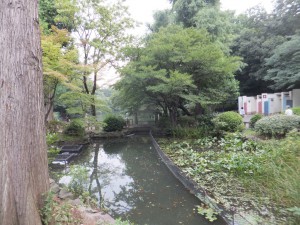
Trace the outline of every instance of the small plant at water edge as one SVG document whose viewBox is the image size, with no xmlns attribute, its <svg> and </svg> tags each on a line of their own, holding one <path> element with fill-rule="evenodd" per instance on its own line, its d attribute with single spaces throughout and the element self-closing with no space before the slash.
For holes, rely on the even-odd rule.
<svg viewBox="0 0 300 225">
<path fill-rule="evenodd" d="M 70 172 L 69 175 L 71 176 L 71 180 L 69 184 L 68 183 L 68 188 L 76 197 L 83 196 L 85 192 L 89 191 L 88 190 L 89 180 L 89 176 L 88 171 L 85 167 L 81 166 L 71 166 Z"/>
</svg>

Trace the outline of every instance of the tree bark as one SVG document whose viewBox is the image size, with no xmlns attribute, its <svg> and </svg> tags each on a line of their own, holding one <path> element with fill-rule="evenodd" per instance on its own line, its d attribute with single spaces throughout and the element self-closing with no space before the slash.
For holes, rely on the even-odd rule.
<svg viewBox="0 0 300 225">
<path fill-rule="evenodd" d="M 38 16 L 38 0 L 0 0 L 0 7 L 0 119 L 0 219 L 0 224 L 7 225 L 37 225 L 41 224 L 41 219 L 39 213 L 39 209 L 42 205 L 42 200 L 41 195 L 48 191 L 49 183 L 44 121 L 43 85 L 40 39 Z"/>
</svg>

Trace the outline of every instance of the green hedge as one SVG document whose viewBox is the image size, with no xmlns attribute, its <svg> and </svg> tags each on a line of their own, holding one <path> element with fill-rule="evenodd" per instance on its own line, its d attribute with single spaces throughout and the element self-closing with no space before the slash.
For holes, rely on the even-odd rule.
<svg viewBox="0 0 300 225">
<path fill-rule="evenodd" d="M 122 117 L 113 115 L 110 115 L 106 117 L 103 122 L 105 123 L 105 124 L 103 128 L 104 131 L 108 132 L 121 131 L 126 124 L 125 120 Z"/>
<path fill-rule="evenodd" d="M 218 132 L 222 131 L 229 132 L 235 132 L 243 129 L 243 120 L 242 116 L 237 113 L 232 111 L 228 111 L 217 115 L 213 120 L 214 126 L 216 131 Z"/>
<path fill-rule="evenodd" d="M 263 118 L 263 115 L 261 114 L 256 114 L 251 117 L 249 125 L 250 125 L 250 128 L 254 128 L 255 125 L 257 121 Z"/>
<path fill-rule="evenodd" d="M 283 115 L 274 115 L 270 116 L 267 116 L 256 122 L 255 127 L 255 131 L 262 135 L 268 136 L 271 137 L 280 137 L 284 136 L 290 131 L 294 129 L 299 129 L 300 127 L 300 116 L 295 115 L 291 116 Z"/>
</svg>

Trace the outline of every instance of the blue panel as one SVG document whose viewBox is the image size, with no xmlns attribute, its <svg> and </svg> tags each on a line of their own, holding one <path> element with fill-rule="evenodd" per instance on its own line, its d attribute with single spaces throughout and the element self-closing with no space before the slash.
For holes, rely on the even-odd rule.
<svg viewBox="0 0 300 225">
<path fill-rule="evenodd" d="M 268 115 L 269 113 L 269 103 L 270 102 L 266 101 L 264 103 L 264 115 Z"/>
<path fill-rule="evenodd" d="M 282 98 L 283 106 L 283 111 L 287 110 L 286 109 L 286 98 L 283 94 L 283 100 Z"/>
</svg>

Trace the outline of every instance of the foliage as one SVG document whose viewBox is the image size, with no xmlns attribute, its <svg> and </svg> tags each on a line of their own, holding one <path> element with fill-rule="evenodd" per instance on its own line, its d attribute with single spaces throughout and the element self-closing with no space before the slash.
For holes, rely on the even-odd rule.
<svg viewBox="0 0 300 225">
<path fill-rule="evenodd" d="M 58 132 L 64 128 L 65 124 L 63 121 L 53 120 L 49 121 L 48 121 L 46 125 L 47 132 L 52 133 Z"/>
<path fill-rule="evenodd" d="M 299 30 L 299 23 L 295 22 L 299 20 L 299 14 L 298 12 L 300 3 L 299 0 L 295 1 L 289 0 L 276 0 L 274 10 L 270 13 L 259 7 L 255 7 L 248 11 L 246 15 L 239 16 L 236 22 L 240 24 L 239 35 L 232 48 L 234 54 L 243 57 L 246 66 L 243 70 L 239 72 L 238 77 L 241 87 L 241 91 L 243 95 L 254 95 L 271 91 L 271 89 L 284 90 L 287 88 L 299 87 L 299 68 L 298 64 L 299 52 L 299 35 L 297 30 Z"/>
<path fill-rule="evenodd" d="M 226 112 L 218 114 L 213 120 L 214 125 L 217 132 L 234 132 L 242 129 L 243 127 L 243 120 L 242 116 L 235 112 L 231 111 L 227 112 Z"/>
<path fill-rule="evenodd" d="M 78 86 L 73 80 L 74 76 L 78 73 L 78 69 L 76 65 L 78 58 L 78 53 L 73 44 L 70 35 L 67 30 L 61 30 L 54 26 L 52 26 L 50 30 L 42 35 L 41 39 L 41 43 L 43 51 L 43 63 L 44 85 L 44 96 L 46 108 L 45 120 L 47 117 L 57 100 L 57 93 L 58 89 L 62 87 L 67 88 L 70 90 L 79 90 Z"/>
<path fill-rule="evenodd" d="M 263 115 L 261 114 L 256 114 L 252 116 L 250 120 L 250 125 L 249 123 L 250 127 L 250 128 L 254 128 L 255 125 L 257 121 L 261 119 L 262 117 L 263 119 Z"/>
<path fill-rule="evenodd" d="M 67 203 L 64 203 L 56 197 L 54 195 L 51 191 L 44 196 L 44 207 L 40 210 L 41 218 L 42 216 L 42 221 L 44 225 L 55 224 L 67 225 L 70 224 L 74 225 L 78 225 L 82 224 L 82 219 L 80 213 L 76 208 L 71 205 Z"/>
<path fill-rule="evenodd" d="M 266 59 L 266 65 L 271 69 L 268 69 L 267 74 L 264 78 L 266 80 L 270 80 L 274 84 L 269 87 L 275 90 L 291 89 L 300 87 L 300 68 L 299 64 L 300 58 L 300 33 L 293 36 L 287 41 L 280 45 L 276 47 L 271 57 Z"/>
<path fill-rule="evenodd" d="M 47 225 L 51 223 L 52 217 L 52 213 L 54 205 L 54 200 L 53 202 L 54 194 L 52 192 L 48 192 L 47 194 L 43 196 L 44 198 L 44 205 L 42 209 L 41 208 L 40 213 L 42 220 L 43 224 Z"/>
<path fill-rule="evenodd" d="M 212 208 L 208 207 L 209 208 L 202 206 L 197 206 L 197 213 L 201 215 L 205 216 L 205 218 L 211 222 L 215 221 L 216 219 L 217 221 L 217 214 Z"/>
<path fill-rule="evenodd" d="M 60 152 L 60 149 L 56 147 L 49 147 L 47 152 L 48 160 L 48 164 L 51 164 L 52 162 L 57 156 Z"/>
<path fill-rule="evenodd" d="M 54 144 L 58 141 L 59 141 L 59 137 L 58 133 L 54 133 L 48 132 L 46 135 L 46 142 L 48 146 L 50 146 Z"/>
<path fill-rule="evenodd" d="M 182 0 L 175 0 L 177 1 L 172 1 L 173 3 L 173 12 L 171 12 L 175 14 L 175 21 L 179 24 L 183 24 L 183 26 L 188 27 L 193 27 L 195 24 L 194 19 L 197 13 L 202 9 L 207 6 L 218 6 L 219 4 L 219 0 L 211 0 L 207 1 L 201 0 L 192 0 L 188 1 Z"/>
<path fill-rule="evenodd" d="M 122 117 L 113 115 L 108 115 L 103 121 L 105 124 L 103 128 L 104 131 L 108 132 L 121 131 L 126 124 L 125 120 Z"/>
<path fill-rule="evenodd" d="M 59 141 L 59 137 L 58 133 L 50 133 L 50 132 L 46 134 L 46 141 L 48 148 L 47 152 L 48 158 L 48 163 L 50 164 L 55 158 L 59 153 L 60 151 L 60 149 L 54 145 Z"/>
<path fill-rule="evenodd" d="M 87 191 L 88 193 L 89 176 L 87 168 L 84 167 L 84 166 L 74 165 L 76 166 L 71 166 L 69 174 L 71 176 L 71 180 L 68 185 L 68 190 L 72 192 L 75 196 L 79 197 L 80 196 L 84 196 Z"/>
<path fill-rule="evenodd" d="M 176 127 L 171 129 L 171 135 L 175 138 L 185 139 L 194 138 L 200 138 L 205 136 L 210 132 L 205 129 L 207 128 L 199 127 Z"/>
<path fill-rule="evenodd" d="M 83 136 L 85 132 L 84 128 L 82 124 L 79 120 L 72 120 L 66 127 L 63 132 L 64 132 L 64 134 L 71 136 Z"/>
<path fill-rule="evenodd" d="M 109 66 L 117 66 L 118 62 L 122 55 L 122 48 L 128 44 L 131 40 L 131 36 L 125 31 L 133 27 L 133 21 L 129 16 L 126 8 L 120 0 L 113 3 L 105 0 L 76 0 L 74 1 L 62 1 L 57 5 L 60 16 L 57 17 L 57 21 L 69 26 L 73 27 L 73 33 L 79 41 L 78 46 L 83 55 L 83 58 L 81 64 L 81 77 L 80 81 L 82 81 L 80 93 L 88 96 L 90 103 L 90 110 L 83 109 L 85 113 L 89 113 L 96 118 L 97 99 L 96 96 L 97 84 L 100 74 L 104 72 Z M 81 105 L 77 105 L 78 109 Z"/>
<path fill-rule="evenodd" d="M 211 114 L 213 113 L 209 114 L 203 114 L 196 117 L 198 124 L 198 126 L 203 127 L 207 128 L 205 129 L 210 129 L 214 127 L 213 121 L 212 121 L 215 116 L 215 114 Z"/>
<path fill-rule="evenodd" d="M 142 105 L 150 105 L 162 111 L 164 116 L 170 115 L 172 126 L 176 126 L 178 110 L 182 110 L 187 115 L 191 115 L 191 111 L 197 105 L 204 107 L 208 105 L 217 105 L 234 98 L 238 95 L 237 83 L 234 79 L 233 73 L 239 68 L 240 64 L 239 58 L 226 55 L 218 44 L 212 41 L 208 33 L 204 30 L 200 30 L 193 28 L 183 28 L 179 26 L 172 25 L 161 29 L 156 33 L 152 34 L 145 42 L 144 47 L 139 47 L 130 51 L 129 58 L 131 61 L 125 68 L 120 71 L 122 75 L 121 79 L 115 86 L 119 93 L 118 97 L 122 107 L 130 111 L 135 110 Z"/>
<path fill-rule="evenodd" d="M 292 108 L 293 114 L 300 116 L 300 107 L 294 107 Z"/>
<path fill-rule="evenodd" d="M 55 5 L 55 1 L 53 0 L 40 0 L 39 3 L 39 18 L 43 28 L 46 29 L 50 29 L 52 25 L 55 25 L 55 18 L 57 15 L 57 11 Z"/>
<path fill-rule="evenodd" d="M 258 121 L 255 125 L 255 131 L 262 135 L 264 135 L 270 137 L 281 137 L 286 135 L 286 134 L 294 129 L 299 129 L 300 127 L 300 116 L 295 115 L 291 116 L 283 115 L 274 115 L 266 117 L 265 117 Z"/>
</svg>

